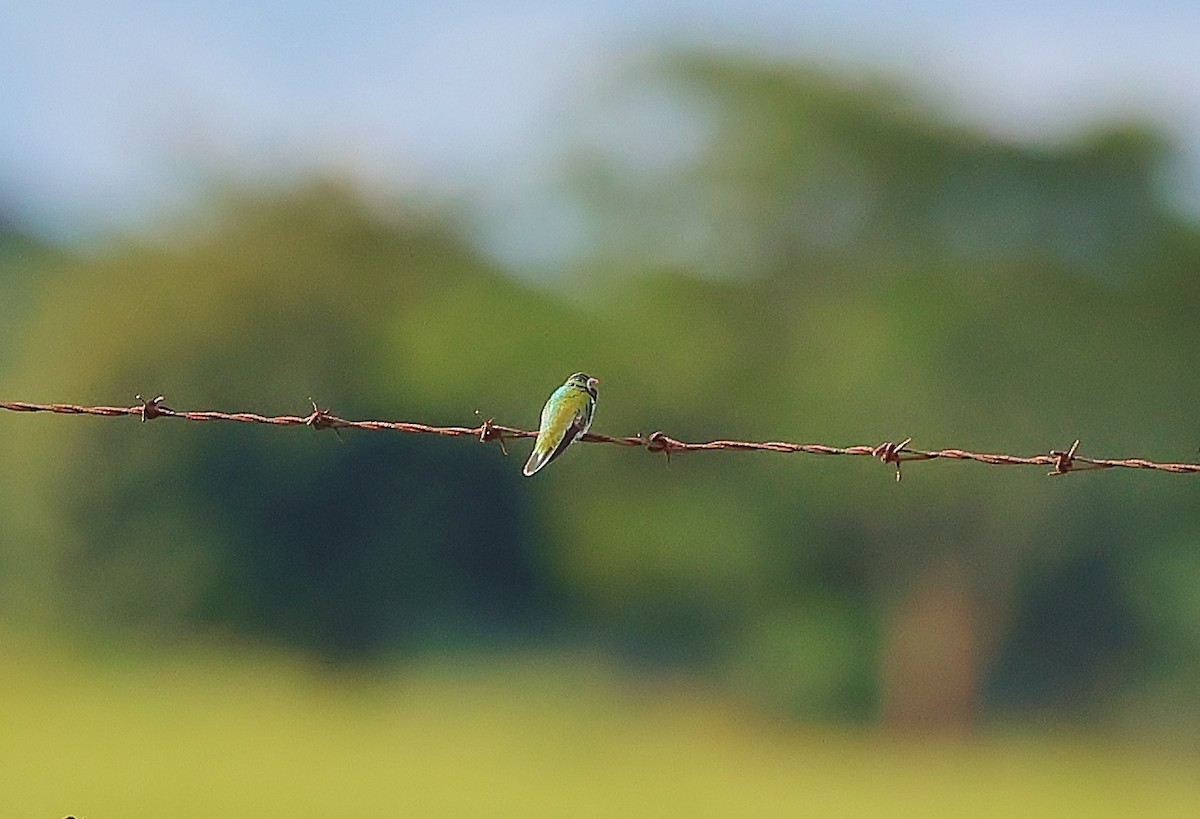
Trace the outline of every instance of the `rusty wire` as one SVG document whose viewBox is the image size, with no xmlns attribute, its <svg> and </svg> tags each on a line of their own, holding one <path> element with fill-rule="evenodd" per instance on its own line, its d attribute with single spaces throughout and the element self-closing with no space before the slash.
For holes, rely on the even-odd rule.
<svg viewBox="0 0 1200 819">
<path fill-rule="evenodd" d="M 677 453 L 720 450 L 762 451 L 786 453 L 869 456 L 896 466 L 896 481 L 901 479 L 902 462 L 942 459 L 977 462 L 982 464 L 1051 467 L 1050 476 L 1086 470 L 1121 468 L 1153 470 L 1172 473 L 1200 473 L 1200 463 L 1161 463 L 1139 458 L 1116 459 L 1087 457 L 1077 454 L 1080 441 L 1076 441 L 1067 449 L 1027 457 L 992 453 L 977 453 L 959 449 L 921 450 L 909 448 L 911 437 L 895 443 L 841 447 L 818 444 L 716 440 L 705 442 L 684 442 L 657 431 L 647 435 L 619 437 L 590 433 L 581 438 L 584 442 L 643 448 L 669 457 Z M 503 448 L 505 439 L 536 438 L 537 432 L 497 424 L 491 419 L 484 420 L 477 426 L 438 426 L 412 422 L 344 419 L 318 407 L 314 401 L 308 415 L 267 416 L 249 412 L 191 411 L 175 410 L 163 404 L 163 395 L 146 401 L 139 396 L 133 406 L 89 406 L 0 401 L 0 409 L 16 412 L 44 412 L 75 415 L 116 416 L 136 416 L 144 422 L 158 418 L 177 418 L 190 421 L 225 421 L 331 429 L 390 430 L 409 433 L 474 438 L 484 443 L 495 441 Z"/>
</svg>

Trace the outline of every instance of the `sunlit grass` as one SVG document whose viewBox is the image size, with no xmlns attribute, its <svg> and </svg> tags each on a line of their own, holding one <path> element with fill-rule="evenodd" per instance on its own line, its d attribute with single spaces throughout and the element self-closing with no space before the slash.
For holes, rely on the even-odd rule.
<svg viewBox="0 0 1200 819">
<path fill-rule="evenodd" d="M 424 664 L 384 676 L 329 674 L 286 661 L 192 652 L 171 661 L 127 663 L 76 661 L 0 641 L 0 817 L 77 817 L 81 819 L 285 816 L 539 817 L 928 816 L 1061 817 L 1200 816 L 1200 780 L 1194 760 L 1177 753 L 1078 738 L 991 738 L 951 742 L 882 740 L 867 734 L 806 729 L 730 706 L 687 686 L 641 683 L 619 677 L 600 662 L 574 657 L 524 657 Z"/>
</svg>

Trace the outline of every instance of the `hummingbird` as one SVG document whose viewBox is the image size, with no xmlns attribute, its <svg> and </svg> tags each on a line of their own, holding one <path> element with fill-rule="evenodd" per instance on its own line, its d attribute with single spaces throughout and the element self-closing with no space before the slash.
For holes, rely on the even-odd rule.
<svg viewBox="0 0 1200 819">
<path fill-rule="evenodd" d="M 599 380 L 580 371 L 570 376 L 565 383 L 553 392 L 542 409 L 539 430 L 532 453 L 523 469 L 524 476 L 531 476 L 556 458 L 573 442 L 587 433 L 592 421 L 596 404 Z"/>
</svg>

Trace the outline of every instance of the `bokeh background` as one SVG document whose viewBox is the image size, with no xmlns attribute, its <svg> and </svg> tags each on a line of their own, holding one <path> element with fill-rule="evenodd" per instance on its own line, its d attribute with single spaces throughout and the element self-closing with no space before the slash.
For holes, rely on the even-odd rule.
<svg viewBox="0 0 1200 819">
<path fill-rule="evenodd" d="M 173 407 L 306 414 L 310 397 L 343 417 L 531 427 L 548 392 L 580 368 L 603 379 L 595 432 L 864 445 L 913 436 L 915 445 L 1038 454 L 1081 438 L 1083 454 L 1189 462 L 1200 447 L 1200 72 L 1197 6 L 1164 0 L 1102 12 L 1090 3 L 453 2 L 422 8 L 380 3 L 117 3 L 39 3 L 6 10 L 0 49 L 0 398 L 123 405 L 162 392 Z M 105 817 L 394 814 L 421 816 L 1196 816 L 1200 796 L 1200 504 L 1194 477 L 1115 470 L 1049 479 L 1038 470 L 939 462 L 909 465 L 902 483 L 876 461 L 751 452 L 674 456 L 580 444 L 533 480 L 519 475 L 528 442 L 497 446 L 427 436 L 4 414 L 0 424 L 0 815 Z"/>
</svg>

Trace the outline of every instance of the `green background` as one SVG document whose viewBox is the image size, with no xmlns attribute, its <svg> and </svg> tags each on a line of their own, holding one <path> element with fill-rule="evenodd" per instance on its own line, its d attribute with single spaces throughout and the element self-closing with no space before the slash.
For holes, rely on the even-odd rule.
<svg viewBox="0 0 1200 819">
<path fill-rule="evenodd" d="M 942 462 L 906 464 L 903 483 L 871 459 L 731 452 L 661 455 L 580 443 L 532 480 L 519 474 L 528 448 L 400 433 L 0 414 L 0 681 L 5 815 L 333 815 L 397 809 L 419 815 L 1189 815 L 1200 803 L 1200 543 L 1196 477 L 1120 470 L 1047 478 L 1043 469 Z M 547 199 L 574 227 L 555 271 L 518 269 L 481 251 L 478 227 L 453 204 L 409 195 L 382 202 L 331 176 L 270 189 L 218 188 L 190 225 L 65 249 L 8 230 L 0 238 L 1 398 L 115 405 L 162 393 L 170 407 L 306 415 L 311 398 L 341 417 L 477 425 L 481 417 L 530 429 L 547 394 L 577 369 L 602 379 L 594 432 L 866 445 L 913 436 L 913 447 L 1039 454 L 1082 438 L 1082 455 L 1192 461 L 1199 446 L 1200 230 L 1171 204 L 1172 145 L 1146 126 L 1114 123 L 1054 145 L 1008 142 L 955 123 L 890 84 L 726 57 L 687 53 L 644 64 L 594 104 L 599 116 L 649 94 L 669 102 L 701 137 L 659 162 L 580 137 Z"/>
</svg>

